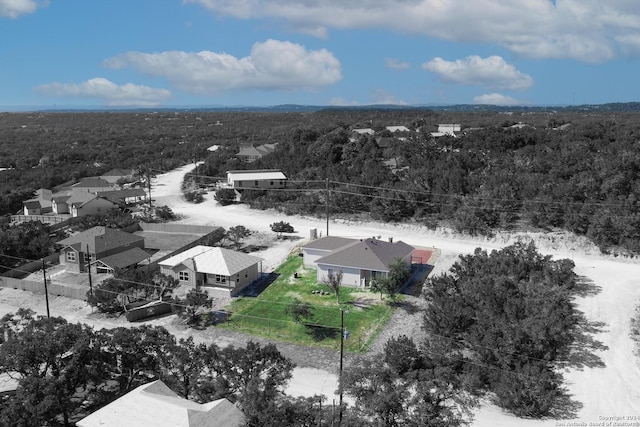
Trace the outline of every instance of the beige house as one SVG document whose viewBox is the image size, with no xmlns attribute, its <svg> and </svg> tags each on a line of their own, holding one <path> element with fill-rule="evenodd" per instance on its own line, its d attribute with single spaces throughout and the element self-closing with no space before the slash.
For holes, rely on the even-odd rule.
<svg viewBox="0 0 640 427">
<path fill-rule="evenodd" d="M 182 295 L 193 289 L 206 289 L 210 295 L 216 297 L 228 297 L 234 295 L 260 277 L 261 273 L 262 259 L 254 256 L 223 248 L 199 245 L 157 263 L 161 273 L 179 280 L 181 287 L 173 294 Z"/>
</svg>

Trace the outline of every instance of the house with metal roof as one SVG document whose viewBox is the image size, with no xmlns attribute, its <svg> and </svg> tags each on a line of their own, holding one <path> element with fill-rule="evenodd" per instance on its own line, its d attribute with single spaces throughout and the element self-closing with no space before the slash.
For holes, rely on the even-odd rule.
<svg viewBox="0 0 640 427">
<path fill-rule="evenodd" d="M 267 169 L 263 170 L 235 170 L 227 172 L 227 185 L 231 188 L 238 190 L 251 189 L 270 189 L 285 188 L 287 180 L 286 176 L 280 169 Z"/>
<path fill-rule="evenodd" d="M 107 227 L 99 226 L 73 235 L 56 243 L 62 247 L 60 254 L 60 264 L 64 266 L 65 270 L 78 273 L 85 272 L 90 268 L 92 273 L 111 273 L 115 270 L 133 267 L 151 257 L 149 253 L 144 250 L 144 238 L 136 235 Z"/>
<path fill-rule="evenodd" d="M 157 263 L 161 273 L 176 279 L 181 285 L 174 294 L 185 294 L 192 289 L 206 289 L 211 296 L 226 298 L 234 295 L 260 277 L 262 268 L 262 258 L 223 248 L 198 245 Z"/>
<path fill-rule="evenodd" d="M 375 238 L 361 239 L 349 239 L 330 236 L 312 242 L 302 247 L 305 266 L 316 264 L 318 282 L 324 282 L 330 273 L 343 272 L 342 285 L 353 287 L 364 287 L 369 285 L 371 280 L 381 277 L 387 277 L 391 270 L 391 266 L 398 261 L 410 265 L 412 261 L 412 254 L 415 248 L 401 241 L 396 242 L 380 240 Z"/>
<path fill-rule="evenodd" d="M 174 392 L 161 381 L 157 380 L 153 382 L 140 386 L 84 418 L 75 424 L 80 427 L 216 427 L 240 427 L 246 422 L 242 411 L 225 398 L 206 403 L 197 403 L 181 397 Z"/>
</svg>

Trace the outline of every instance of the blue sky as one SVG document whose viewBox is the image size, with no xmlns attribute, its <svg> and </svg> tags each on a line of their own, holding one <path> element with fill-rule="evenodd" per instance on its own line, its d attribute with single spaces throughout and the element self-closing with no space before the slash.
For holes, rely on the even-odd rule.
<svg viewBox="0 0 640 427">
<path fill-rule="evenodd" d="M 115 0 L 101 1 L 39 0 L 0 0 L 0 110 L 58 106 L 216 106 L 301 104 L 305 105 L 444 104 L 556 105 L 640 101 L 640 0 L 188 0 Z"/>
</svg>

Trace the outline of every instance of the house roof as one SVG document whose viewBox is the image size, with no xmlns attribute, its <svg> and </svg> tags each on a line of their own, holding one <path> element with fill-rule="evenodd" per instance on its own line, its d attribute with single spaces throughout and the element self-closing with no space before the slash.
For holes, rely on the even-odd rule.
<svg viewBox="0 0 640 427">
<path fill-rule="evenodd" d="M 66 203 L 69 199 L 71 196 L 70 194 L 66 193 L 57 193 L 52 196 L 52 201 L 54 201 L 57 203 Z"/>
<path fill-rule="evenodd" d="M 352 131 L 361 135 L 366 134 L 371 135 L 375 134 L 375 131 L 373 129 L 369 128 L 363 128 L 359 129 L 353 129 Z"/>
<path fill-rule="evenodd" d="M 400 241 L 394 243 L 370 238 L 369 239 L 357 241 L 354 243 L 344 246 L 317 260 L 315 264 L 323 264 L 335 266 L 351 267 L 376 271 L 389 271 L 391 266 L 398 258 L 403 259 L 412 253 L 414 249 L 412 246 Z"/>
<path fill-rule="evenodd" d="M 35 199 L 30 199 L 32 200 L 27 200 L 23 202 L 23 206 L 28 209 L 35 209 L 40 208 L 42 207 L 40 201 Z"/>
<path fill-rule="evenodd" d="M 116 177 L 117 176 L 123 177 L 130 176 L 134 174 L 134 171 L 130 169 L 126 170 L 122 169 L 113 169 L 101 175 L 102 176 Z"/>
<path fill-rule="evenodd" d="M 226 175 L 235 181 L 256 180 L 271 180 L 282 179 L 286 180 L 287 178 L 282 171 L 278 170 L 265 170 L 238 170 L 228 171 Z"/>
<path fill-rule="evenodd" d="M 58 244 L 67 247 L 71 247 L 77 251 L 82 252 L 86 252 L 88 244 L 89 252 L 100 254 L 108 250 L 129 245 L 145 239 L 139 236 L 103 226 L 98 226 L 59 241 Z"/>
<path fill-rule="evenodd" d="M 403 126 L 386 126 L 386 129 L 393 133 L 394 132 L 410 132 L 410 131 L 407 127 Z"/>
<path fill-rule="evenodd" d="M 140 188 L 131 188 L 127 189 L 108 191 L 103 191 L 95 193 L 100 197 L 102 197 L 114 201 L 122 200 L 127 198 L 134 197 L 142 197 L 146 196 L 146 192 Z"/>
<path fill-rule="evenodd" d="M 77 422 L 78 427 L 110 426 L 133 427 L 145 427 L 150 426 L 161 427 L 238 427 L 244 424 L 244 416 L 241 411 L 225 398 L 202 404 L 197 403 L 180 397 L 170 389 L 162 381 L 159 380 L 140 386 L 109 404 Z"/>
<path fill-rule="evenodd" d="M 67 203 L 70 205 L 81 205 L 86 203 L 98 197 L 96 194 L 88 192 L 79 191 L 74 193 L 68 198 Z"/>
<path fill-rule="evenodd" d="M 114 186 L 107 181 L 97 177 L 90 177 L 81 179 L 81 181 L 77 183 L 72 185 L 72 187 L 77 188 L 104 187 L 104 188 L 108 187 L 112 187 Z"/>
<path fill-rule="evenodd" d="M 134 247 L 127 250 L 116 254 L 101 258 L 98 261 L 113 269 L 121 268 L 127 268 L 135 265 L 150 258 L 151 256 L 148 252 L 138 247 Z"/>
<path fill-rule="evenodd" d="M 216 274 L 228 276 L 234 275 L 262 261 L 262 258 L 223 248 L 199 245 L 159 262 L 159 265 L 173 268 L 182 263 L 190 269 L 201 273 Z"/>
<path fill-rule="evenodd" d="M 358 241 L 359 240 L 354 239 L 334 236 L 328 236 L 315 240 L 301 247 L 304 249 L 308 248 L 313 249 L 331 251 L 335 250 Z"/>
</svg>

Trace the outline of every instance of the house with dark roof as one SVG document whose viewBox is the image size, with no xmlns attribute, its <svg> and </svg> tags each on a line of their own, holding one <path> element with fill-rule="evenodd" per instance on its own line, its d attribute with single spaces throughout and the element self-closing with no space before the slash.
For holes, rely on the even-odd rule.
<svg viewBox="0 0 640 427">
<path fill-rule="evenodd" d="M 65 270 L 79 273 L 86 272 L 90 268 L 92 273 L 111 273 L 117 269 L 131 268 L 151 257 L 149 253 L 144 250 L 144 238 L 139 236 L 110 228 L 98 226 L 61 240 L 57 244 L 62 247 L 60 254 L 60 264 L 64 266 Z"/>
<path fill-rule="evenodd" d="M 363 239 L 350 239 L 328 236 L 310 243 L 302 247 L 305 266 L 316 264 L 318 282 L 322 282 L 328 277 L 329 273 L 343 272 L 342 285 L 353 287 L 364 287 L 369 285 L 372 279 L 387 277 L 391 270 L 391 266 L 397 262 L 401 262 L 410 265 L 412 260 L 412 254 L 415 248 L 403 242 L 386 241 L 373 238 Z"/>
<path fill-rule="evenodd" d="M 70 215 L 74 217 L 104 213 L 112 209 L 118 208 L 117 204 L 105 198 L 101 197 L 94 193 L 84 192 L 79 191 L 73 193 L 66 202 Z"/>
<path fill-rule="evenodd" d="M 70 186 L 74 193 L 78 191 L 84 192 L 95 193 L 101 191 L 110 191 L 115 190 L 119 187 L 114 183 L 111 183 L 101 178 L 95 177 L 86 177 L 88 178 L 83 178 L 78 182 Z"/>
<path fill-rule="evenodd" d="M 206 289 L 211 296 L 225 298 L 236 294 L 261 276 L 262 258 L 223 248 L 198 245 L 157 263 L 161 273 L 176 279 L 181 285 L 178 291 L 185 294 L 192 289 Z"/>
<path fill-rule="evenodd" d="M 250 163 L 253 162 L 274 151 L 277 144 L 275 143 L 269 143 L 256 146 L 252 144 L 246 145 L 241 145 L 240 150 L 236 156 L 238 158 L 243 161 Z"/>
<path fill-rule="evenodd" d="M 245 418 L 241 410 L 225 398 L 206 403 L 197 403 L 179 396 L 161 381 L 159 380 L 138 387 L 84 418 L 75 424 L 80 427 L 107 427 L 111 426 L 124 427 L 239 427 L 244 425 Z"/>
<path fill-rule="evenodd" d="M 23 204 L 23 211 L 24 215 L 40 215 L 51 211 L 52 204 L 51 201 L 52 194 L 51 190 L 45 189 L 38 189 L 35 193 L 35 197 L 24 201 Z"/>
<path fill-rule="evenodd" d="M 145 201 L 148 194 L 141 188 L 125 188 L 125 189 L 109 191 L 101 191 L 96 193 L 97 196 L 108 200 L 116 204 L 121 207 Z"/>
<path fill-rule="evenodd" d="M 121 180 L 133 180 L 134 174 L 135 176 L 135 171 L 131 169 L 113 169 L 99 176 L 99 178 L 109 183 L 114 184 Z"/>
</svg>

